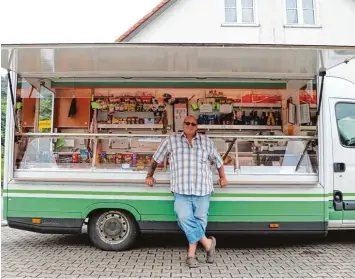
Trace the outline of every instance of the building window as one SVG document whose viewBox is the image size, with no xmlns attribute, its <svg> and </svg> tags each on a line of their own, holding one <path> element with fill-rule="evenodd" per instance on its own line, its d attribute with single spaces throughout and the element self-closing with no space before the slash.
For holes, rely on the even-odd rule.
<svg viewBox="0 0 355 279">
<path fill-rule="evenodd" d="M 315 24 L 314 0 L 286 0 L 286 10 L 287 24 L 313 25 Z"/>
<path fill-rule="evenodd" d="M 245 24 L 255 23 L 254 15 L 255 11 L 255 9 L 254 0 L 225 0 L 225 22 L 228 23 L 235 23 L 240 24 L 247 23 Z"/>
</svg>

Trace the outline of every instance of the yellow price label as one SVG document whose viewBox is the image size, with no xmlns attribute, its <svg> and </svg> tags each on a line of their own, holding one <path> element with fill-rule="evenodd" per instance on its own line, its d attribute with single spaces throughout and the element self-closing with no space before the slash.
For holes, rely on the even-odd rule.
<svg viewBox="0 0 355 279">
<path fill-rule="evenodd" d="M 39 123 L 39 125 L 38 125 L 40 129 L 47 128 L 51 128 L 52 121 L 50 120 L 40 120 Z"/>
</svg>

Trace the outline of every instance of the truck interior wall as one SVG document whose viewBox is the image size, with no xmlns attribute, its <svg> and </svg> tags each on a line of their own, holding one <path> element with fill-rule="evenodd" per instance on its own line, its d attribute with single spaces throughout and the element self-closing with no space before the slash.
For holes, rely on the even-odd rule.
<svg viewBox="0 0 355 279">
<path fill-rule="evenodd" d="M 156 119 L 151 109 L 137 111 L 139 104 L 134 101 L 134 111 L 130 110 L 128 105 L 122 112 L 118 106 L 125 105 L 136 99 L 132 96 L 143 98 L 149 96 L 155 100 L 156 105 L 163 106 L 166 112 L 168 128 L 167 133 L 178 132 L 174 117 L 174 102 L 180 99 L 187 100 L 188 114 L 194 115 L 198 120 L 200 132 L 210 135 L 228 135 L 253 136 L 260 135 L 312 136 L 316 134 L 315 120 L 316 104 L 316 89 L 311 80 L 298 80 L 285 83 L 274 88 L 262 88 L 257 82 L 254 86 L 244 87 L 234 88 L 204 88 L 148 87 L 97 87 L 76 86 L 74 82 L 71 86 L 56 86 L 50 89 L 55 93 L 53 122 L 56 133 L 88 133 L 93 123 L 97 123 L 96 127 L 99 133 L 118 133 L 153 134 L 157 135 L 162 134 L 162 119 Z M 26 79 L 19 79 L 20 87 L 17 92 L 22 118 L 22 132 L 29 132 L 34 131 L 33 127 L 35 118 L 34 114 L 38 92 L 29 85 Z M 252 171 L 254 163 L 250 153 L 255 144 L 252 140 L 248 142 L 240 142 L 231 149 L 233 156 L 229 161 L 230 166 L 241 167 Z M 67 139 L 58 154 L 67 154 L 69 159 L 70 153 L 76 154 L 80 150 L 84 150 L 88 140 Z M 111 148 L 112 144 L 116 145 L 129 146 L 127 141 L 121 141 L 101 140 L 97 148 L 108 156 L 117 155 L 118 150 Z M 133 139 L 130 144 L 138 150 L 152 152 L 158 147 L 157 143 L 149 143 L 139 144 Z M 305 103 L 309 105 L 308 109 L 309 117 L 308 122 L 300 124 L 297 118 L 301 119 L 299 108 Z M 298 144 L 289 142 L 287 152 L 296 153 L 302 153 L 303 143 Z M 229 145 L 223 140 L 214 139 L 215 143 L 221 154 L 225 153 Z M 95 164 L 97 168 L 114 168 L 118 166 L 102 164 L 98 158 Z M 67 117 L 74 99 L 76 104 L 76 111 L 74 116 Z M 290 103 L 295 108 L 293 121 L 288 114 Z M 93 118 L 93 103 L 97 106 L 106 106 L 106 109 L 100 108 L 95 111 L 95 122 Z M 318 168 L 317 158 L 313 156 L 312 162 L 306 163 Z M 230 111 L 220 112 L 221 106 L 227 106 Z M 202 107 L 211 106 L 210 111 L 202 111 Z M 132 116 L 136 118 L 132 124 L 129 120 Z M 138 118 L 144 125 L 138 126 Z M 290 164 L 296 164 L 298 160 L 292 160 Z M 240 157 L 234 158 L 239 151 Z M 88 168 L 87 163 L 81 167 Z M 271 148 L 269 143 L 265 148 Z M 256 162 L 257 165 L 266 163 Z M 254 171 L 262 170 L 257 167 Z M 275 142 L 275 147 L 280 144 Z"/>
</svg>

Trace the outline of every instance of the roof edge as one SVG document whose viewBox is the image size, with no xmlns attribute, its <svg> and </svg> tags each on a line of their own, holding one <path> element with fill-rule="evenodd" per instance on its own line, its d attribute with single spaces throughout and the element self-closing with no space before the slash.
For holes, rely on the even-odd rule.
<svg viewBox="0 0 355 279">
<path fill-rule="evenodd" d="M 158 5 L 154 7 L 154 9 L 143 17 L 138 21 L 124 33 L 114 41 L 117 43 L 130 41 L 129 40 L 131 39 L 141 31 L 148 25 L 156 18 L 160 15 L 166 10 L 173 4 L 178 0 L 163 0 L 163 1 L 158 4 Z"/>
</svg>

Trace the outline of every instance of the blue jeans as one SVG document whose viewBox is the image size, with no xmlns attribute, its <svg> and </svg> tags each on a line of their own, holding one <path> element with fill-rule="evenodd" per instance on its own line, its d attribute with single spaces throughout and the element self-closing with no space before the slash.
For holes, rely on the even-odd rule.
<svg viewBox="0 0 355 279">
<path fill-rule="evenodd" d="M 204 237 L 207 225 L 208 214 L 210 199 L 211 195 L 201 196 L 183 195 L 175 193 L 174 210 L 177 217 L 177 221 L 179 226 L 185 234 L 190 244 L 194 244 Z"/>
</svg>

